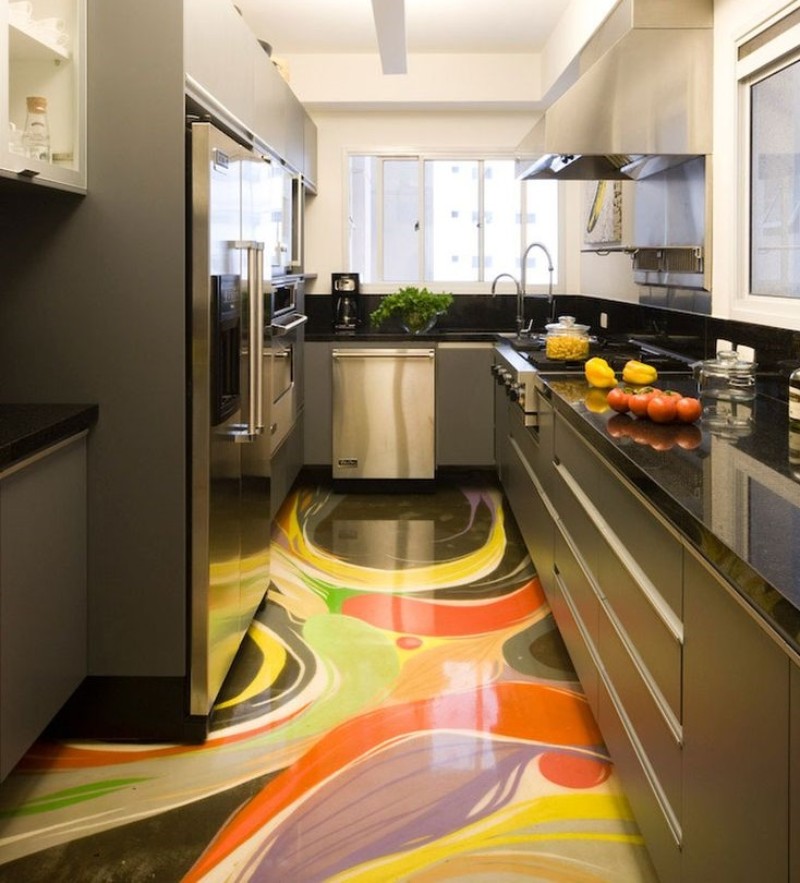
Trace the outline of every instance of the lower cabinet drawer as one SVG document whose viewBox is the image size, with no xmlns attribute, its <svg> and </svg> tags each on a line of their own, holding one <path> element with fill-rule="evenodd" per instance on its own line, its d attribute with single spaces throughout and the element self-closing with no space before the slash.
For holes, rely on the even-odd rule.
<svg viewBox="0 0 800 883">
<path fill-rule="evenodd" d="M 664 808 L 665 813 L 673 816 L 676 827 L 680 824 L 682 800 L 682 762 L 681 735 L 674 720 L 669 721 L 664 708 L 659 706 L 647 683 L 647 673 L 640 670 L 624 643 L 615 625 L 603 608 L 599 617 L 597 645 L 599 660 L 621 706 L 632 736 L 641 746 L 641 760 L 650 770 L 654 790 L 661 793 L 660 800 L 667 804 Z"/>
<path fill-rule="evenodd" d="M 679 835 L 665 813 L 662 799 L 658 796 L 652 782 L 652 775 L 647 769 L 647 762 L 643 761 L 641 747 L 632 736 L 628 725 L 624 720 L 618 707 L 619 700 L 613 698 L 602 678 L 598 681 L 598 723 L 619 775 L 625 795 L 629 802 L 661 883 L 677 883 L 682 880 L 682 858 Z"/>
<path fill-rule="evenodd" d="M 552 588 L 553 564 L 554 522 L 543 499 L 538 490 L 530 468 L 516 439 L 512 437 L 509 447 L 505 491 L 524 541 L 543 586 L 546 591 Z"/>
<path fill-rule="evenodd" d="M 666 606 L 656 604 L 646 595 L 645 590 L 623 565 L 611 547 L 605 546 L 598 559 L 597 579 L 604 597 L 604 602 L 611 610 L 629 636 L 658 691 L 676 719 L 680 721 L 682 714 L 682 625 Z"/>
<path fill-rule="evenodd" d="M 597 697 L 598 670 L 594 650 L 599 612 L 599 601 L 581 567 L 578 563 L 558 526 L 555 532 L 555 591 L 552 597 L 548 596 L 555 619 L 564 640 L 588 701 L 594 713 L 598 714 Z"/>
</svg>

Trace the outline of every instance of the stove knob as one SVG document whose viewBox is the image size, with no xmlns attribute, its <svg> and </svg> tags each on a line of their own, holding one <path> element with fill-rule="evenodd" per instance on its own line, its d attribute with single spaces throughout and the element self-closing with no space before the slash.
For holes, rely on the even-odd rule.
<svg viewBox="0 0 800 883">
<path fill-rule="evenodd" d="M 519 400 L 520 396 L 520 384 L 516 383 L 511 383 L 508 388 L 507 393 L 510 400 L 515 402 Z"/>
</svg>

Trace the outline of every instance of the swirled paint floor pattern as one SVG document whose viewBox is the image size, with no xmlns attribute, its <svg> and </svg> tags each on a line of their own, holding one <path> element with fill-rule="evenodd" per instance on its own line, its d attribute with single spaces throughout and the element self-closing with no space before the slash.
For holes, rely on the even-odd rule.
<svg viewBox="0 0 800 883">
<path fill-rule="evenodd" d="M 38 743 L 0 789 L 0 880 L 206 881 L 417 881 L 486 881 L 544 880 L 559 883 L 649 883 L 656 880 L 644 846 L 515 524 L 491 478 L 479 474 L 443 481 L 432 494 L 336 494 L 323 482 L 297 485 L 274 524 L 269 601 L 254 621 L 216 705 L 211 736 L 203 746 Z"/>
</svg>

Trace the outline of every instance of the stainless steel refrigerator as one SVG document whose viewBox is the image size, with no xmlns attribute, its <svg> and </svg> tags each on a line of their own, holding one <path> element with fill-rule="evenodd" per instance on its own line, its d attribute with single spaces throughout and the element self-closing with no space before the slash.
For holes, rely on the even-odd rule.
<svg viewBox="0 0 800 883">
<path fill-rule="evenodd" d="M 190 714 L 207 716 L 254 614 L 269 584 L 270 474 L 248 474 L 243 451 L 263 434 L 265 369 L 261 343 L 264 330 L 264 294 L 269 283 L 270 261 L 264 257 L 270 222 L 269 160 L 235 141 L 209 123 L 193 123 L 189 135 L 190 244 L 189 349 L 190 354 L 188 404 L 190 481 Z"/>
</svg>

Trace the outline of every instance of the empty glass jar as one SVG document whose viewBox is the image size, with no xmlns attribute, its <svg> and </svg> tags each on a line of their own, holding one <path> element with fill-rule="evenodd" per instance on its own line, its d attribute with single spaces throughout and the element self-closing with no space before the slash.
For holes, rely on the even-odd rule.
<svg viewBox="0 0 800 883">
<path fill-rule="evenodd" d="M 748 427 L 752 421 L 755 395 L 756 363 L 740 359 L 735 351 L 719 351 L 716 358 L 701 362 L 699 374 L 699 389 L 701 402 L 703 406 L 703 419 L 709 426 Z"/>
</svg>

